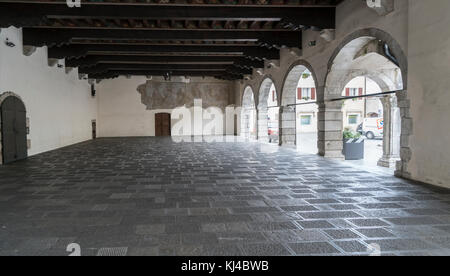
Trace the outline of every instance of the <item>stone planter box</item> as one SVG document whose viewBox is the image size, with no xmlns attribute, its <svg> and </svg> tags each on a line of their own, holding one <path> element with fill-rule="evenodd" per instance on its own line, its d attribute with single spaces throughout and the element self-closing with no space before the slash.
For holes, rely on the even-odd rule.
<svg viewBox="0 0 450 276">
<path fill-rule="evenodd" d="M 363 137 L 358 139 L 343 139 L 344 146 L 343 147 L 343 153 L 345 157 L 345 160 L 360 160 L 364 159 L 364 141 Z"/>
</svg>

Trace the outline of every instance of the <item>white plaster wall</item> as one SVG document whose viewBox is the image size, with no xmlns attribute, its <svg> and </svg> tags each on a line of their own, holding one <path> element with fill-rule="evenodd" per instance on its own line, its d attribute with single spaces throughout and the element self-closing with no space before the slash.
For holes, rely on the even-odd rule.
<svg viewBox="0 0 450 276">
<path fill-rule="evenodd" d="M 412 152 L 412 158 L 408 165 L 412 179 L 450 188 L 450 125 L 448 121 L 450 117 L 450 95 L 449 91 L 450 83 L 450 1 L 446 0 L 423 1 L 419 0 L 410 0 L 409 13 L 409 49 L 408 53 L 409 63 L 408 86 L 408 97 L 411 103 L 411 116 L 413 120 L 412 133 L 409 142 Z"/>
<path fill-rule="evenodd" d="M 99 102 L 98 114 L 98 133 L 99 137 L 119 137 L 142 136 L 155 136 L 155 114 L 162 112 L 171 113 L 173 109 L 167 109 L 147 110 L 147 107 L 141 101 L 141 94 L 136 90 L 139 86 L 147 82 L 147 78 L 135 76 L 130 78 L 120 77 L 116 79 L 104 80 L 98 85 L 97 89 Z M 222 132 L 217 132 L 221 128 L 217 123 L 214 135 L 221 135 L 225 134 L 227 129 L 225 123 L 227 122 L 222 122 Z M 211 83 L 218 82 L 222 82 L 212 79 L 201 80 L 193 77 L 191 82 L 207 82 Z M 234 130 L 229 129 L 228 134 L 234 134 Z M 203 120 L 203 127 L 210 121 Z M 228 118 L 234 122 L 234 117 Z M 192 120 L 194 120 L 193 112 L 191 112 L 192 116 Z M 176 137 L 177 133 L 171 133 Z M 172 121 L 172 128 L 175 122 Z M 235 97 L 231 97 L 233 102 Z M 192 132 L 194 135 L 199 133 Z M 194 103 L 185 103 L 191 105 Z M 234 126 L 232 123 L 229 127 Z"/>
<path fill-rule="evenodd" d="M 87 140 L 92 139 L 92 120 L 97 119 L 97 99 L 91 97 L 90 86 L 86 80 L 79 80 L 77 70 L 65 74 L 65 68 L 49 67 L 48 64 L 46 47 L 40 48 L 31 56 L 23 56 L 22 51 L 22 31 L 12 27 L 7 29 L 2 29 L 0 35 L 0 94 L 9 91 L 17 94 L 21 97 L 25 104 L 30 122 L 30 133 L 28 137 L 31 141 L 31 147 L 28 152 L 29 156 Z M 7 38 L 17 45 L 13 48 L 8 47 L 3 43 Z"/>
<path fill-rule="evenodd" d="M 128 79 L 121 76 L 118 80 L 104 80 L 98 85 L 97 92 L 99 102 L 98 117 L 98 133 L 99 137 L 113 137 L 136 136 L 155 136 L 154 121 L 154 114 L 157 112 L 147 111 L 145 105 L 141 103 L 141 96 L 136 90 L 139 85 L 143 84 L 148 80 L 144 77 L 135 77 Z M 160 112 L 169 112 L 169 110 L 161 110 Z"/>
</svg>

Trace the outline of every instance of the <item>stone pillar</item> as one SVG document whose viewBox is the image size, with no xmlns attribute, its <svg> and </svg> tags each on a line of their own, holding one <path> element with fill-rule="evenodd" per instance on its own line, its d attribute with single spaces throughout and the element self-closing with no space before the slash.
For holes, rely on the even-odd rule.
<svg viewBox="0 0 450 276">
<path fill-rule="evenodd" d="M 335 159 L 340 160 L 345 160 L 342 152 L 343 148 L 343 143 L 342 102 L 340 101 L 335 102 L 319 103 L 318 122 L 318 143 L 319 155 L 323 156 L 327 158 Z"/>
<path fill-rule="evenodd" d="M 391 168 L 395 168 L 397 161 L 400 161 L 400 146 L 401 124 L 400 111 L 397 105 L 397 98 L 394 94 L 390 96 L 387 96 L 381 99 L 383 107 L 383 118 L 384 122 L 383 135 L 383 154 L 382 158 L 378 162 L 378 166 Z"/>
<path fill-rule="evenodd" d="M 413 131 L 413 120 L 410 114 L 410 101 L 407 96 L 407 91 L 396 92 L 397 102 L 398 108 L 400 109 L 401 119 L 401 125 L 400 148 L 400 160 L 401 161 L 397 162 L 395 174 L 397 177 L 412 178 L 408 170 L 408 164 L 411 159 L 412 154 L 409 143 L 409 138 Z"/>
<path fill-rule="evenodd" d="M 262 142 L 269 142 L 268 129 L 268 111 L 267 107 L 258 109 L 257 118 L 257 126 L 258 140 Z"/>
<path fill-rule="evenodd" d="M 285 107 L 283 106 L 279 108 L 279 142 L 280 146 L 292 147 L 296 147 L 296 116 L 295 107 L 293 106 Z"/>
<path fill-rule="evenodd" d="M 251 127 L 251 131 L 250 138 L 253 140 L 257 140 L 258 138 L 258 113 L 259 113 L 257 109 L 253 109 L 249 112 L 251 112 L 253 116 L 253 125 Z"/>
<path fill-rule="evenodd" d="M 243 108 L 241 115 L 241 123 L 240 134 L 242 138 L 248 139 L 250 138 L 249 133 L 250 135 L 250 112 L 247 108 Z"/>
</svg>

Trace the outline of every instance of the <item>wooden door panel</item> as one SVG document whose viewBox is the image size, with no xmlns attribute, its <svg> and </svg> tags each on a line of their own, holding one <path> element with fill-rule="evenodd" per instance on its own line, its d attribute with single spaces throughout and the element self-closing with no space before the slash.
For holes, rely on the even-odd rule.
<svg viewBox="0 0 450 276">
<path fill-rule="evenodd" d="M 2 145 L 3 163 L 5 164 L 13 162 L 16 160 L 16 153 L 15 134 L 12 132 L 3 132 L 2 137 Z"/>
<path fill-rule="evenodd" d="M 170 136 L 171 134 L 171 118 L 170 114 L 164 113 L 157 113 L 159 114 L 155 114 L 155 136 Z"/>
<path fill-rule="evenodd" d="M 155 114 L 155 136 L 162 136 L 162 121 L 161 114 Z"/>
<path fill-rule="evenodd" d="M 15 136 L 16 142 L 16 152 L 17 160 L 21 160 L 26 158 L 27 156 L 27 141 L 26 136 L 27 138 L 26 119 L 26 114 L 22 107 L 21 108 L 22 105 L 17 98 L 16 106 L 15 119 L 15 126 L 14 126 L 16 137 Z"/>
<path fill-rule="evenodd" d="M 171 134 L 171 129 L 170 114 L 164 114 L 162 122 L 162 128 L 163 136 L 170 136 Z"/>
<path fill-rule="evenodd" d="M 1 108 L 2 118 L 2 143 L 3 163 L 8 163 L 27 158 L 27 141 L 26 116 L 25 107 L 19 99 L 15 97 L 9 97 L 3 102 Z"/>
</svg>

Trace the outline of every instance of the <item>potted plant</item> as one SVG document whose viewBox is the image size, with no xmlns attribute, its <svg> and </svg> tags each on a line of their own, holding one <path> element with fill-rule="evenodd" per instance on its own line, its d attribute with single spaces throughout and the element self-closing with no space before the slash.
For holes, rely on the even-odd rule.
<svg viewBox="0 0 450 276">
<path fill-rule="evenodd" d="M 364 159 L 364 140 L 361 134 L 357 132 L 355 132 L 348 128 L 346 128 L 343 133 L 343 153 L 345 157 L 345 160 L 360 160 Z"/>
<path fill-rule="evenodd" d="M 303 73 L 302 76 L 303 79 L 306 79 L 310 77 L 310 74 L 308 73 Z"/>
</svg>

